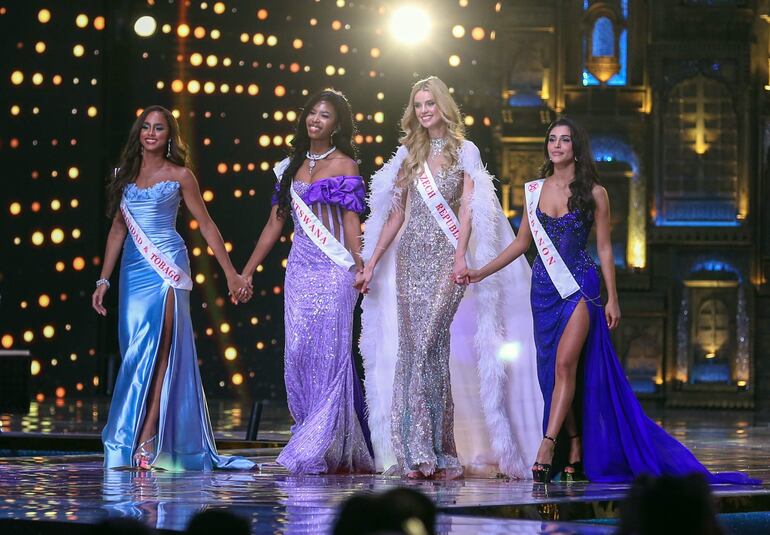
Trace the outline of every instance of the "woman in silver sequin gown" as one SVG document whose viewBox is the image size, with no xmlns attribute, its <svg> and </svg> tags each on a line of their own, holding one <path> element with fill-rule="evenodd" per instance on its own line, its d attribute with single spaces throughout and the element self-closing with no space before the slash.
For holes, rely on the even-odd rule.
<svg viewBox="0 0 770 535">
<path fill-rule="evenodd" d="M 395 470 L 412 479 L 438 475 L 449 478 L 461 475 L 528 477 L 527 460 L 535 454 L 541 434 L 542 398 L 538 393 L 531 312 L 528 305 L 530 269 L 524 258 L 478 286 L 460 289 L 453 282 L 466 266 L 485 265 L 515 238 L 495 194 L 493 177 L 485 170 L 478 148 L 464 137 L 460 114 L 444 83 L 434 77 L 415 83 L 402 122 L 402 144 L 392 158 L 371 177 L 368 201 L 371 212 L 365 226 L 363 257 L 366 265 L 356 284 L 364 293 L 360 347 L 364 361 L 367 404 L 377 471 Z M 446 225 L 447 207 L 457 219 Z M 427 188 L 435 188 L 441 196 L 432 195 Z"/>
<path fill-rule="evenodd" d="M 451 389 L 449 365 L 450 336 L 449 329 L 465 290 L 451 281 L 455 249 L 445 235 L 412 183 L 409 187 L 410 216 L 397 248 L 396 271 L 399 324 L 399 348 L 396 366 L 392 415 L 392 438 L 395 452 L 401 466 L 410 470 L 416 469 L 428 476 L 436 469 L 455 470 L 456 476 L 462 473 L 457 457 L 453 427 L 454 409 Z M 455 213 L 459 211 L 463 189 L 463 171 L 456 167 L 433 173 L 440 191 Z M 432 140 L 432 160 L 440 158 L 444 140 Z"/>
<path fill-rule="evenodd" d="M 430 476 L 440 470 L 448 477 L 459 477 L 463 471 L 457 456 L 453 427 L 454 411 L 449 370 L 450 340 L 449 329 L 465 289 L 453 283 L 453 271 L 465 269 L 465 254 L 471 230 L 467 201 L 473 187 L 471 179 L 460 167 L 458 152 L 464 139 L 460 114 L 445 85 L 435 77 L 414 85 L 402 123 L 405 134 L 401 141 L 409 152 L 396 184 L 399 207 L 393 211 L 378 242 L 377 249 L 359 279 L 359 285 L 365 293 L 379 258 L 404 225 L 403 233 L 397 247 L 396 276 L 399 336 L 391 412 L 391 440 L 399 468 L 409 479 Z M 460 235 L 456 246 L 450 240 L 417 190 L 417 177 L 422 174 L 424 162 L 428 165 L 440 192 L 460 221 Z M 408 201 L 409 220 L 405 223 L 405 208 Z"/>
</svg>

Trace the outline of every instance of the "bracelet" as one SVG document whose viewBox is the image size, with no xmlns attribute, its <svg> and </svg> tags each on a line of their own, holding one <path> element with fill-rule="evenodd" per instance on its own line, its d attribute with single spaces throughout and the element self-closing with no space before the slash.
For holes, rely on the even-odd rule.
<svg viewBox="0 0 770 535">
<path fill-rule="evenodd" d="M 97 288 L 105 284 L 108 290 L 110 287 L 110 283 L 108 279 L 102 278 L 96 281 L 96 286 Z"/>
</svg>

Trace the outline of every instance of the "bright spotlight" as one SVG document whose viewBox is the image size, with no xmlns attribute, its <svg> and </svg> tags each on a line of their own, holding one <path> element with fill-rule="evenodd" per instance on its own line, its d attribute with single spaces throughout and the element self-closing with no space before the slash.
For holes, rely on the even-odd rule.
<svg viewBox="0 0 770 535">
<path fill-rule="evenodd" d="M 157 24 L 155 19 L 151 16 L 146 15 L 141 17 L 136 20 L 134 26 L 134 30 L 137 35 L 141 37 L 149 37 L 154 34 L 157 28 Z"/>
<path fill-rule="evenodd" d="M 408 44 L 415 44 L 426 39 L 430 31 L 431 23 L 430 17 L 424 9 L 411 5 L 405 5 L 395 10 L 390 19 L 390 24 L 389 28 L 392 36 L 399 41 Z"/>
<path fill-rule="evenodd" d="M 502 344 L 498 351 L 498 359 L 505 362 L 512 362 L 518 359 L 520 355 L 521 351 L 521 344 L 518 342 L 508 342 L 503 344 Z"/>
</svg>

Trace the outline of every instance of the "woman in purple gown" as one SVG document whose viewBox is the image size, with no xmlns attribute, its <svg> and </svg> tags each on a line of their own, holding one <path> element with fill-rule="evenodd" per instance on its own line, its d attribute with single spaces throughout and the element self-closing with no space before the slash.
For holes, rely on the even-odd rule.
<svg viewBox="0 0 770 535">
<path fill-rule="evenodd" d="M 606 190 L 600 185 L 585 131 L 569 119 L 561 118 L 549 126 L 544 143 L 544 162 L 539 179 L 525 184 L 526 204 L 520 230 L 514 242 L 496 258 L 480 269 L 467 271 L 467 282 L 477 282 L 501 269 L 526 251 L 534 237 L 538 253 L 532 269 L 531 303 L 535 329 L 539 382 L 544 399 L 543 438 L 532 470 L 535 481 L 546 482 L 560 469 L 567 481 L 585 477 L 596 482 L 628 482 L 639 474 L 662 475 L 705 474 L 712 483 L 756 483 L 742 473 L 712 474 L 681 444 L 645 415 L 628 382 L 610 339 L 610 331 L 618 325 L 620 317 L 610 236 L 609 202 Z M 594 222 L 602 274 L 608 295 L 607 305 L 602 306 L 599 271 L 585 248 L 589 233 Z M 553 462 L 558 445 L 566 444 L 566 464 L 558 466 Z"/>
<path fill-rule="evenodd" d="M 286 220 L 290 217 L 294 224 L 294 237 L 286 268 L 285 289 L 285 379 L 289 409 L 294 419 L 291 439 L 276 461 L 292 472 L 304 474 L 370 472 L 374 469 L 363 406 L 363 397 L 351 354 L 353 313 L 358 293 L 353 287 L 356 269 L 364 269 L 360 254 L 360 214 L 366 205 L 364 183 L 358 172 L 352 140 L 354 127 L 350 104 L 340 92 L 325 90 L 312 96 L 306 104 L 299 119 L 291 156 L 280 162 L 274 171 L 278 180 L 269 219 L 243 272 L 249 278 L 280 237 Z"/>
</svg>

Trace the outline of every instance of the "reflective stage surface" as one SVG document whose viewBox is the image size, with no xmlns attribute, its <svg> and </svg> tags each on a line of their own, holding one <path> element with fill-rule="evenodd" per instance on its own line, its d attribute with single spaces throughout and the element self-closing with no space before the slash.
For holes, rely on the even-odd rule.
<svg viewBox="0 0 770 535">
<path fill-rule="evenodd" d="M 35 433 L 47 435 L 86 434 L 98 435 L 106 422 L 109 408 L 109 401 L 105 399 L 88 401 L 82 400 L 67 402 L 60 400 L 44 403 L 30 402 L 28 414 L 0 413 L 0 432 L 22 433 Z M 236 401 L 227 401 L 209 400 L 208 405 L 212 426 L 218 438 L 231 439 L 243 439 L 245 434 L 250 415 L 251 407 Z M 270 403 L 266 402 L 262 411 L 262 421 L 258 438 L 262 440 L 277 441 L 286 441 L 289 437 L 290 418 L 285 403 Z"/>
<path fill-rule="evenodd" d="M 103 471 L 99 455 L 68 455 L 0 458 L 0 519 L 93 523 L 111 516 L 133 517 L 152 527 L 182 531 L 192 515 L 203 509 L 226 508 L 251 520 L 253 533 L 328 534 L 340 502 L 357 492 L 378 492 L 406 484 L 426 493 L 440 509 L 439 534 L 492 533 L 532 534 L 539 533 L 609 534 L 615 532 L 614 519 L 627 486 L 588 483 L 536 485 L 531 482 L 470 478 L 458 481 L 405 482 L 398 478 L 379 476 L 291 476 L 273 463 L 278 448 L 236 451 L 264 464 L 261 473 L 241 472 L 186 473 Z M 770 454 L 764 446 L 770 441 L 770 427 L 765 423 L 747 420 L 739 414 L 701 413 L 669 414 L 661 423 L 694 451 L 711 470 L 742 470 L 770 482 Z M 713 486 L 721 511 L 727 514 L 720 517 L 728 533 L 770 533 L 770 484 L 759 487 Z M 286 433 L 276 419 L 269 433 Z M 8 431 L 11 421 L 6 417 L 3 426 Z M 218 438 L 225 435 L 218 425 Z"/>
</svg>

